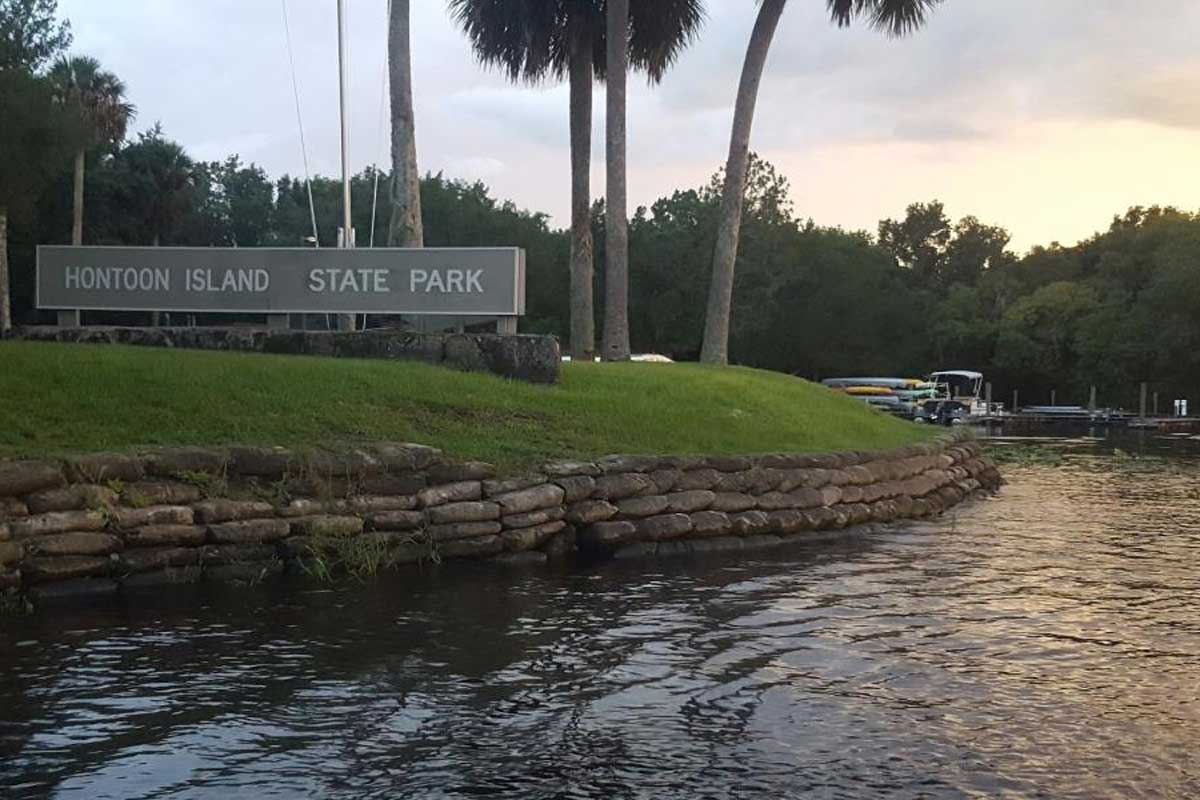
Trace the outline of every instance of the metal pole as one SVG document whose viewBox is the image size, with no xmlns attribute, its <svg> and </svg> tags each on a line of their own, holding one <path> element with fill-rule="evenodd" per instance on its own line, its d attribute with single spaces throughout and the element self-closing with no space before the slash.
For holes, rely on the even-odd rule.
<svg viewBox="0 0 1200 800">
<path fill-rule="evenodd" d="M 340 137 L 341 151 L 341 165 L 343 192 L 343 235 L 340 242 L 341 247 L 348 248 L 353 246 L 351 218 L 351 193 L 348 163 L 348 135 L 346 111 L 347 82 L 345 64 L 345 25 L 344 0 L 337 0 L 339 94 Z M 352 331 L 356 328 L 354 315 L 339 314 L 338 319 L 338 329 Z"/>
<path fill-rule="evenodd" d="M 1016 413 L 1018 406 L 1018 390 L 1014 389 L 1012 393 L 1012 405 L 1010 409 L 1012 413 Z"/>
<path fill-rule="evenodd" d="M 1090 387 L 1089 406 L 1089 411 L 1095 412 L 1097 403 L 1097 390 L 1094 385 Z"/>
<path fill-rule="evenodd" d="M 338 42 L 339 98 L 341 161 L 343 191 L 345 246 L 349 246 L 351 223 L 351 198 L 348 168 L 348 134 L 346 116 L 346 82 L 345 59 L 344 0 L 337 1 Z"/>
<path fill-rule="evenodd" d="M 1146 418 L 1147 403 L 1147 382 L 1141 382 L 1140 388 L 1139 418 L 1144 419 Z"/>
<path fill-rule="evenodd" d="M 1158 416 L 1159 400 L 1159 394 L 1157 391 L 1153 393 L 1153 409 L 1152 413 L 1156 418 Z"/>
<path fill-rule="evenodd" d="M 1052 389 L 1050 395 L 1050 403 L 1051 407 L 1056 406 L 1056 389 Z"/>
</svg>

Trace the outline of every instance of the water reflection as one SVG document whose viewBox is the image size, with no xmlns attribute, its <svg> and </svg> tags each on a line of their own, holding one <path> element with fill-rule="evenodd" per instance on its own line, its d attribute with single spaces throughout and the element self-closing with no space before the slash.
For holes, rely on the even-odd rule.
<svg viewBox="0 0 1200 800">
<path fill-rule="evenodd" d="M 1200 736 L 1200 498 L 1200 467 L 1184 446 L 1151 441 L 1134 448 L 1127 442 L 1052 443 L 1061 461 L 1009 465 L 1004 493 L 932 524 L 912 525 L 810 549 L 651 563 L 608 564 L 578 572 L 496 574 L 489 570 L 399 574 L 384 584 L 296 590 L 190 596 L 7 623 L 0 635 L 0 778 L 8 797 L 517 797 L 882 797 L 1047 796 L 1190 797 L 1200 792 L 1200 768 L 1191 752 Z"/>
</svg>

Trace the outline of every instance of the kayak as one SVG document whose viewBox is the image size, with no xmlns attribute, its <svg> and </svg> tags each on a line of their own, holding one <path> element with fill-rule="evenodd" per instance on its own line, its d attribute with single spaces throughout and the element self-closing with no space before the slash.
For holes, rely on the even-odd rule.
<svg viewBox="0 0 1200 800">
<path fill-rule="evenodd" d="M 915 388 L 925 382 L 919 379 L 911 378 L 865 377 L 851 377 L 847 378 L 829 378 L 822 381 L 825 386 L 833 388 L 841 388 L 857 386 L 870 386 L 897 389 Z"/>
<path fill-rule="evenodd" d="M 904 399 L 915 400 L 931 399 L 937 396 L 936 388 L 917 388 L 916 389 L 898 390 L 893 390 L 895 395 Z"/>
<path fill-rule="evenodd" d="M 887 387 L 863 385 L 864 386 L 848 386 L 841 389 L 844 393 L 857 396 L 892 396 L 893 390 Z"/>
</svg>

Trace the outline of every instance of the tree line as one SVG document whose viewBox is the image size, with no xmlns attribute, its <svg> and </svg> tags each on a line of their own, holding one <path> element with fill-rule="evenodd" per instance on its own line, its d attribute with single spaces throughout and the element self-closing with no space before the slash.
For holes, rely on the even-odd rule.
<svg viewBox="0 0 1200 800">
<path fill-rule="evenodd" d="M 393 171 L 365 171 L 351 179 L 358 243 L 451 246 L 513 245 L 527 249 L 529 313 L 521 327 L 576 342 L 600 329 L 622 333 L 600 349 L 614 359 L 626 352 L 660 352 L 682 359 L 701 359 L 712 342 L 714 263 L 731 257 L 723 359 L 815 378 L 848 373 L 921 374 L 937 368 L 980 368 L 994 381 L 1000 400 L 1019 388 L 1024 402 L 1086 400 L 1088 386 L 1098 385 L 1102 402 L 1132 404 L 1141 380 L 1170 396 L 1185 396 L 1200 381 L 1200 321 L 1192 311 L 1200 298 L 1200 218 L 1173 208 L 1135 208 L 1114 219 L 1109 229 L 1071 248 L 1053 244 L 1019 257 L 1008 248 L 1008 232 L 970 216 L 951 221 L 938 201 L 914 203 L 900 219 L 882 221 L 873 233 L 824 227 L 797 215 L 789 202 L 787 180 L 746 147 L 744 164 L 737 159 L 743 137 L 736 133 L 727 166 L 701 187 L 677 191 L 627 216 L 619 192 L 594 200 L 587 191 L 586 142 L 573 141 L 574 192 L 570 228 L 556 231 L 545 216 L 493 198 L 485 185 L 435 175 L 417 176 L 411 126 L 411 79 L 397 81 L 393 69 L 393 114 L 409 120 L 393 127 Z M 194 160 L 157 125 L 127 138 L 135 113 L 119 79 L 88 58 L 66 55 L 70 27 L 54 18 L 54 0 L 0 0 L 0 98 L 7 113 L 0 134 L 0 240 L 0 268 L 11 262 L 13 309 L 20 320 L 33 321 L 33 257 L 36 243 L 225 246 L 305 246 L 333 243 L 340 218 L 341 186 L 333 179 L 272 178 L 235 155 L 214 163 Z M 563 13 L 538 36 L 494 40 L 493 15 L 513 5 L 452 0 L 451 7 L 478 51 L 518 80 L 582 73 L 571 94 L 572 131 L 590 131 L 590 83 L 608 67 L 607 7 L 584 0 L 548 4 Z M 679 2 L 692 10 L 656 33 L 631 2 L 628 63 L 658 78 L 694 33 L 699 5 Z M 835 22 L 848 22 L 853 13 L 883 13 L 883 5 L 830 3 Z M 407 14 L 392 18 L 389 42 L 408 41 Z M 7 296 L 7 268 L 0 270 L 0 296 Z M 783 7 L 763 0 L 759 15 Z M 665 51 L 646 44 L 663 38 L 671 44 Z M 736 206 L 736 231 L 730 231 L 730 205 Z M 623 170 L 618 145 L 613 170 Z"/>
</svg>

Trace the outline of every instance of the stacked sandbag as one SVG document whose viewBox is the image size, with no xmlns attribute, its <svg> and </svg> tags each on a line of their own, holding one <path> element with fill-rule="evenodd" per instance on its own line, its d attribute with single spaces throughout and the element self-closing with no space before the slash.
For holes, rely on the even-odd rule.
<svg viewBox="0 0 1200 800">
<path fill-rule="evenodd" d="M 593 463 L 548 464 L 547 471 L 561 487 L 573 489 L 566 498 L 566 521 L 575 527 L 580 548 L 620 554 L 738 549 L 749 541 L 766 546 L 799 533 L 840 529 L 852 525 L 934 515 L 977 492 L 997 487 L 1000 474 L 980 456 L 976 442 L 949 440 L 881 453 L 771 454 L 754 456 L 678 457 L 612 456 Z"/>
<path fill-rule="evenodd" d="M 33 599 L 154 588 L 203 580 L 252 584 L 287 571 L 325 576 L 340 571 L 367 574 L 398 565 L 484 558 L 507 564 L 540 564 L 581 550 L 626 556 L 774 546 L 801 534 L 938 514 L 967 497 L 996 488 L 1001 478 L 974 442 L 953 438 L 881 453 L 769 454 L 750 456 L 609 456 L 594 462 L 552 462 L 529 474 L 499 477 L 490 463 L 447 461 L 437 449 L 411 444 L 379 443 L 339 452 L 256 447 L 166 449 L 142 454 L 90 454 L 59 461 L 0 461 L 0 592 L 20 591 Z"/>
</svg>

